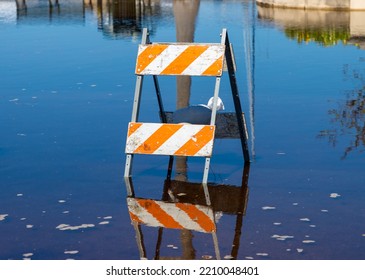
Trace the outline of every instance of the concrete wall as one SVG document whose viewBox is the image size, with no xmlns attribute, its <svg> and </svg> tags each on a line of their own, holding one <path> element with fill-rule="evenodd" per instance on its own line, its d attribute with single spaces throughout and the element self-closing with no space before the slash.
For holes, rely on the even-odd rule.
<svg viewBox="0 0 365 280">
<path fill-rule="evenodd" d="M 308 9 L 320 9 L 343 10 L 365 10 L 365 0 L 256 0 L 257 4 L 265 6 L 265 5 L 283 7 L 291 8 Z"/>
</svg>

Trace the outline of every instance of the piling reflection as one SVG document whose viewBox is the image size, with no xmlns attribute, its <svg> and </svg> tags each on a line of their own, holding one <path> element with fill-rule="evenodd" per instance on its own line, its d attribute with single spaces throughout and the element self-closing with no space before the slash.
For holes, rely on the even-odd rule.
<svg viewBox="0 0 365 280">
<path fill-rule="evenodd" d="M 51 23 L 54 21 L 58 22 L 63 22 L 67 23 L 72 22 L 73 24 L 78 23 L 83 23 L 85 16 L 85 10 L 84 3 L 80 0 L 81 1 L 73 0 L 50 0 L 46 1 L 32 0 L 13 0 L 16 5 L 16 13 L 17 23 L 19 24 L 43 22 L 47 21 L 47 22 Z"/>
<path fill-rule="evenodd" d="M 156 21 L 162 17 L 163 9 L 160 0 L 49 0 L 45 1 L 33 0 L 7 0 L 14 3 L 14 11 L 16 14 L 17 23 L 51 22 L 55 21 L 60 22 L 64 22 L 68 24 L 72 21 L 74 23 L 78 22 L 85 23 L 85 17 L 90 13 L 94 14 L 97 19 L 98 29 L 107 37 L 113 38 L 134 37 L 139 37 L 143 27 L 147 28 L 153 33 L 156 27 Z"/>
<path fill-rule="evenodd" d="M 194 40 L 195 24 L 200 2 L 199 0 L 189 1 L 173 0 L 173 8 L 176 30 L 176 38 L 177 42 L 193 42 Z M 176 108 L 177 109 L 188 107 L 191 93 L 191 84 L 192 80 L 190 76 L 176 76 L 177 97 Z M 181 242 L 183 250 L 182 253 L 182 258 L 187 259 L 195 259 L 196 255 L 193 246 L 193 235 L 190 229 L 181 229 Z M 187 157 L 176 157 L 176 179 L 183 181 L 187 180 Z M 215 242 L 215 250 L 218 259 L 219 257 L 219 253 L 216 235 L 212 232 L 213 239 Z M 170 181 L 170 175 L 173 157 L 170 157 L 168 176 Z M 168 190 L 165 186 L 165 192 Z"/>
<path fill-rule="evenodd" d="M 323 46 L 331 46 L 339 43 L 346 44 L 352 44 L 357 46 L 362 49 L 365 49 L 365 20 L 365 11 L 336 11 L 314 10 L 289 9 L 257 6 L 258 18 L 264 22 L 274 23 L 278 27 L 283 30 L 287 37 L 295 40 L 299 43 L 315 42 Z"/>
<path fill-rule="evenodd" d="M 160 0 L 84 0 L 85 8 L 92 11 L 97 16 L 98 22 L 98 28 L 102 31 L 105 36 L 114 38 L 123 37 L 137 37 L 145 26 L 147 28 L 151 31 L 155 30 L 155 24 L 154 19 L 158 18 L 162 16 L 162 12 Z"/>
<path fill-rule="evenodd" d="M 125 182 L 128 194 L 127 201 L 128 209 L 133 227 L 135 231 L 136 240 L 141 259 L 197 259 L 202 257 L 197 255 L 193 243 L 194 232 L 199 232 L 213 236 L 213 245 L 211 251 L 214 251 L 216 259 L 221 259 L 221 255 L 219 242 L 228 242 L 226 237 L 224 241 L 219 239 L 219 227 L 216 220 L 225 215 L 232 215 L 236 216 L 236 220 L 234 228 L 232 228 L 232 248 L 230 252 L 224 252 L 225 258 L 236 259 L 239 251 L 243 222 L 243 217 L 245 216 L 249 192 L 248 184 L 249 174 L 249 164 L 246 164 L 243 169 L 241 185 L 226 185 L 222 184 L 208 183 L 208 187 L 211 199 L 211 205 L 207 206 L 202 184 L 193 182 L 174 180 L 167 178 L 164 183 L 161 200 L 157 200 L 148 198 L 137 198 L 135 194 L 133 183 L 131 177 L 125 178 Z M 161 246 L 163 237 L 163 231 L 170 229 L 175 229 L 174 233 L 180 233 L 181 251 L 179 256 L 170 256 L 162 254 Z M 152 248 L 147 248 L 143 231 L 145 227 L 150 227 L 157 228 L 156 246 Z M 154 250 L 153 254 L 150 252 Z"/>
</svg>

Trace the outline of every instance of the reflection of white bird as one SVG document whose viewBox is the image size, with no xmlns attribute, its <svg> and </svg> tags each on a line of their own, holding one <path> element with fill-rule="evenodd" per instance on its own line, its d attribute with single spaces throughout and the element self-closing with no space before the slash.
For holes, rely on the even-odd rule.
<svg viewBox="0 0 365 280">
<path fill-rule="evenodd" d="M 175 111 L 173 115 L 173 123 L 179 123 L 202 124 L 210 124 L 211 115 L 213 106 L 213 97 L 211 97 L 208 102 L 207 105 L 203 104 L 195 105 L 183 108 Z M 218 97 L 217 102 L 217 110 L 225 110 L 224 105 L 222 100 Z"/>
</svg>

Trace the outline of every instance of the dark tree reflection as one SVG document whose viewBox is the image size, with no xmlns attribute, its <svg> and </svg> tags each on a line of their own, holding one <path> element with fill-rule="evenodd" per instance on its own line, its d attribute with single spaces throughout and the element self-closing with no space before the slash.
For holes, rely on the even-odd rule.
<svg viewBox="0 0 365 280">
<path fill-rule="evenodd" d="M 328 138 L 329 142 L 334 146 L 339 142 L 341 136 L 349 135 L 349 143 L 346 144 L 346 148 L 342 157 L 343 159 L 346 158 L 349 153 L 355 150 L 362 152 L 365 150 L 365 70 L 352 69 L 350 66 L 346 65 L 343 70 L 344 72 L 345 79 L 349 81 L 354 85 L 354 89 L 346 91 L 346 100 L 337 103 L 337 108 L 328 111 L 331 118 L 331 122 L 334 128 L 333 129 L 320 131 L 319 138 Z"/>
</svg>

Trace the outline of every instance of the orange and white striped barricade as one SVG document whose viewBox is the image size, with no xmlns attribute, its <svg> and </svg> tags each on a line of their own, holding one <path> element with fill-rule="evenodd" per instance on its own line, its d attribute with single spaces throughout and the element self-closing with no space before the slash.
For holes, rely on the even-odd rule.
<svg viewBox="0 0 365 280">
<path fill-rule="evenodd" d="M 206 198 L 209 204 L 209 194 L 206 187 L 215 134 L 215 125 L 220 82 L 225 64 L 229 74 L 232 92 L 245 162 L 249 160 L 247 141 L 247 132 L 244 121 L 234 71 L 233 56 L 226 29 L 222 30 L 221 43 L 206 44 L 188 43 L 151 43 L 149 39 L 147 29 L 143 29 L 142 41 L 139 46 L 135 72 L 137 76 L 131 121 L 129 125 L 125 151 L 127 155 L 124 176 L 129 177 L 131 173 L 133 154 L 170 155 L 170 159 L 174 156 L 194 156 L 205 157 L 205 167 L 202 181 Z M 164 109 L 157 78 L 160 75 L 216 76 L 210 125 L 178 124 L 168 124 Z M 152 75 L 154 80 L 155 88 L 162 119 L 162 123 L 139 123 L 138 119 L 143 79 L 144 75 Z"/>
<path fill-rule="evenodd" d="M 127 141 L 126 146 L 126 153 L 131 154 L 171 155 L 176 156 L 211 156 L 214 136 L 215 126 L 211 125 L 170 124 L 156 123 L 142 123 L 130 122 L 129 124 Z"/>
<path fill-rule="evenodd" d="M 127 197 L 127 203 L 131 220 L 140 223 L 155 227 L 160 227 L 176 229 L 185 229 L 208 233 L 216 232 L 216 226 L 214 220 L 214 216 L 212 208 L 204 205 L 195 205 L 190 203 L 172 202 L 168 202 L 150 199 L 137 198 Z"/>
<path fill-rule="evenodd" d="M 213 238 L 213 245 L 217 260 L 220 259 L 220 255 L 219 250 L 214 213 L 211 207 L 203 205 L 198 205 L 189 203 L 173 202 L 169 202 L 151 199 L 135 198 L 127 197 L 127 202 L 130 218 L 136 232 L 136 237 L 141 259 L 147 259 L 147 254 L 145 249 L 142 231 L 140 226 L 142 225 L 159 228 L 159 235 L 158 239 L 161 239 L 163 229 L 173 229 L 194 231 L 211 234 Z M 160 259 L 159 253 L 156 253 L 154 259 Z M 159 252 L 159 247 L 155 249 Z"/>
<path fill-rule="evenodd" d="M 164 191 L 161 200 L 146 198 L 136 198 L 134 194 L 134 187 L 131 177 L 125 177 L 125 183 L 127 188 L 132 195 L 127 197 L 127 203 L 129 215 L 136 234 L 136 239 L 141 259 L 147 259 L 147 253 L 145 247 L 142 231 L 142 225 L 149 227 L 159 228 L 158 233 L 156 249 L 154 259 L 160 259 L 159 252 L 162 239 L 162 235 L 163 229 L 171 229 L 195 231 L 212 235 L 215 254 L 217 259 L 220 259 L 218 241 L 216 233 L 217 229 L 215 219 L 215 214 L 212 207 L 206 204 L 206 200 L 201 204 L 193 203 L 189 201 L 180 202 L 177 198 L 169 196 L 169 185 L 164 185 Z M 166 181 L 171 182 L 168 178 Z"/>
</svg>

